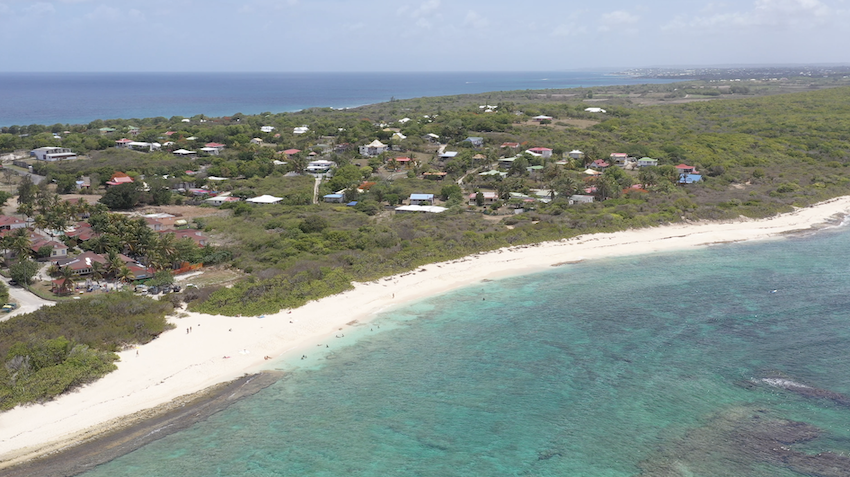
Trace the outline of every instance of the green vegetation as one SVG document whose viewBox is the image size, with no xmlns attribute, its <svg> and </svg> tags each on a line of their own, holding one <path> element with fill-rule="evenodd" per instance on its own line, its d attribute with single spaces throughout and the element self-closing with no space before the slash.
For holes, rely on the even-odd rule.
<svg viewBox="0 0 850 477">
<path fill-rule="evenodd" d="M 131 293 L 109 293 L 86 299 L 63 302 L 51 307 L 44 307 L 32 313 L 14 317 L 0 324 L 0 352 L 4 365 L 0 370 L 0 409 L 6 410 L 22 403 L 45 401 L 76 387 L 92 381 L 115 369 L 116 351 L 132 344 L 145 344 L 169 328 L 164 316 L 173 310 L 170 304 L 132 295 Z"/>
<path fill-rule="evenodd" d="M 484 250 L 592 233 L 690 220 L 764 217 L 847 193 L 850 182 L 850 90 L 833 79 L 739 84 L 698 82 L 566 90 L 506 92 L 394 101 L 350 110 L 311 109 L 295 113 L 243 115 L 183 123 L 180 118 L 97 122 L 74 133 L 90 138 L 103 124 L 119 129 L 108 139 L 122 137 L 130 124 L 141 127 L 140 140 L 168 139 L 174 148 L 196 149 L 210 140 L 227 145 L 221 155 L 184 159 L 164 152 L 148 153 L 112 149 L 91 152 L 92 160 L 37 165 L 38 171 L 61 184 L 80 175 L 89 175 L 96 186 L 118 171 L 144 180 L 148 188 L 118 186 L 108 190 L 100 202 L 116 209 L 165 202 L 202 203 L 185 188 L 205 186 L 243 199 L 265 193 L 284 198 L 279 204 L 255 206 L 242 202 L 226 203 L 219 213 L 195 221 L 221 245 L 192 256 L 190 262 L 227 263 L 251 275 L 232 287 L 183 294 L 192 310 L 236 315 L 267 313 L 346 289 L 352 280 L 367 280 Z M 313 177 L 287 175 L 304 171 L 312 154 L 336 162 L 334 174 L 319 185 L 317 195 L 340 192 L 357 206 L 313 202 Z M 390 207 L 403 201 L 412 193 L 434 193 L 449 210 L 439 215 L 395 215 Z M 610 167 L 596 178 L 583 172 L 595 159 L 608 160 L 611 153 L 654 158 L 659 166 L 625 169 Z M 394 148 L 376 157 L 361 157 L 356 148 L 378 138 Z M 694 167 L 703 177 L 700 183 L 679 185 L 678 163 Z M 442 161 L 427 135 L 436 135 L 456 157 Z M 552 149 L 552 158 L 520 152 L 535 145 Z M 594 203 L 571 204 L 573 194 L 593 195 Z M 48 213 L 35 196 L 33 210 L 48 222 Z M 150 254 L 162 269 L 170 261 L 163 252 Z M 114 251 L 126 250 L 131 242 L 123 239 L 111 245 Z M 466 137 L 484 137 L 484 146 L 475 149 Z M 101 238 L 84 246 L 96 250 L 111 239 Z M 523 145 L 519 150 L 500 148 L 506 141 Z M 584 111 L 589 106 L 603 106 L 607 114 Z M 574 148 L 585 152 L 581 158 L 565 157 Z M 531 118 L 541 114 L 554 118 L 541 124 Z M 289 132 L 305 124 L 310 129 L 302 135 Z M 495 204 L 485 200 L 484 192 L 497 194 Z M 493 112 L 483 113 L 481 104 L 497 105 Z M 520 153 L 508 165 L 497 160 Z M 275 126 L 272 133 L 261 132 L 260 126 Z M 151 242 L 150 250 L 163 248 Z"/>
</svg>

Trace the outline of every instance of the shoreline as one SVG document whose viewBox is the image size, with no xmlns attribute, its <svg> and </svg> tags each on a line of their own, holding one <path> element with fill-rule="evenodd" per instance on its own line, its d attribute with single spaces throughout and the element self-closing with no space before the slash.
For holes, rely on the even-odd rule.
<svg viewBox="0 0 850 477">
<path fill-rule="evenodd" d="M 383 312 L 480 282 L 544 271 L 555 267 L 588 260 L 655 253 L 756 240 L 778 239 L 795 234 L 815 232 L 839 223 L 850 211 L 850 196 L 844 196 L 767 219 L 678 224 L 577 237 L 483 252 L 446 262 L 428 264 L 408 272 L 365 283 L 354 283 L 353 289 L 306 304 L 300 308 L 259 317 L 229 317 L 188 312 L 169 319 L 177 326 L 146 345 L 119 353 L 118 369 L 96 382 L 44 404 L 19 407 L 0 414 L 0 470 L 15 472 L 60 456 L 95 452 L 103 463 L 121 454 L 104 454 L 101 448 L 85 446 L 94 439 L 127 429 L 126 423 L 155 423 L 176 408 L 214 393 L 224 385 L 265 370 L 297 368 L 298 358 L 307 353 L 306 365 L 318 365 L 326 353 L 355 341 L 353 327 L 361 327 Z M 351 336 L 339 339 L 333 337 L 341 331 L 352 330 Z M 146 443 L 140 442 L 121 451 L 125 453 Z M 320 343 L 332 347 L 313 352 Z M 208 416 L 184 422 L 185 427 Z M 273 373 L 261 373 L 265 380 Z"/>
</svg>

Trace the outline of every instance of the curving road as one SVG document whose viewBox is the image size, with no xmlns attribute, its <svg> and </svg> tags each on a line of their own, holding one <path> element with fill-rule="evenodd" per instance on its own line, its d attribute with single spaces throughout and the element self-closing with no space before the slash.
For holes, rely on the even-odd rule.
<svg viewBox="0 0 850 477">
<path fill-rule="evenodd" d="M 34 311 L 43 306 L 53 306 L 55 302 L 43 299 L 28 291 L 23 288 L 16 286 L 10 286 L 8 278 L 0 276 L 0 279 L 8 286 L 10 297 L 10 301 L 18 304 L 18 308 L 8 314 L 0 313 L 0 321 L 4 321 L 14 316 Z"/>
</svg>

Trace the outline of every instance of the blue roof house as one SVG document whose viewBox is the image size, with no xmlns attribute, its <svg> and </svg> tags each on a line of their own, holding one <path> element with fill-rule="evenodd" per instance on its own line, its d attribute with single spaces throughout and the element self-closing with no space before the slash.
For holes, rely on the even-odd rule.
<svg viewBox="0 0 850 477">
<path fill-rule="evenodd" d="M 468 137 L 462 142 L 470 142 L 475 148 L 482 147 L 484 144 L 484 138 L 482 137 Z"/>
<path fill-rule="evenodd" d="M 409 201 L 411 205 L 433 205 L 434 201 L 434 194 L 411 194 Z"/>
<path fill-rule="evenodd" d="M 339 194 L 328 194 L 323 196 L 323 198 L 324 202 L 333 203 L 342 203 L 346 200 L 344 200 L 344 196 L 345 195 L 337 193 Z"/>
<path fill-rule="evenodd" d="M 703 176 L 699 174 L 681 173 L 679 180 L 679 184 L 690 184 L 700 182 Z"/>
</svg>

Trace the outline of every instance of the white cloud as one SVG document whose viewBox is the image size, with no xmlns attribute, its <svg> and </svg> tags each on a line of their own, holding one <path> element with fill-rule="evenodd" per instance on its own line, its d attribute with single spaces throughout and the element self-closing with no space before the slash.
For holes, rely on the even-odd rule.
<svg viewBox="0 0 850 477">
<path fill-rule="evenodd" d="M 32 5 L 22 10 L 27 14 L 32 15 L 39 16 L 43 15 L 47 15 L 55 13 L 55 8 L 51 3 L 41 2 L 37 2 Z"/>
<path fill-rule="evenodd" d="M 623 10 L 615 11 L 603 14 L 601 18 L 601 23 L 598 29 L 603 32 L 605 32 L 617 29 L 622 29 L 635 24 L 640 20 L 640 17 Z"/>
<path fill-rule="evenodd" d="M 429 15 L 436 12 L 436 10 L 440 7 L 441 1 L 439 0 L 428 0 L 423 3 L 411 13 L 413 17 L 419 17 Z"/>
<path fill-rule="evenodd" d="M 559 25 L 552 31 L 551 36 L 556 37 L 569 37 L 581 35 L 587 33 L 587 28 L 582 25 L 576 25 L 574 22 L 569 24 L 563 24 Z"/>
<path fill-rule="evenodd" d="M 773 27 L 813 27 L 831 22 L 840 12 L 834 10 L 819 0 L 756 0 L 753 4 L 751 9 L 742 11 L 722 11 L 728 6 L 724 4 L 711 4 L 698 15 L 693 17 L 679 16 L 662 28 L 666 30 L 699 29 Z"/>
<path fill-rule="evenodd" d="M 114 21 L 118 20 L 122 18 L 121 11 L 117 8 L 100 5 L 85 16 L 89 20 L 97 20 Z"/>
<path fill-rule="evenodd" d="M 490 21 L 485 17 L 483 17 L 474 11 L 469 10 L 463 22 L 463 26 L 470 26 L 476 29 L 482 29 L 486 28 L 490 25 Z"/>
</svg>

